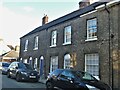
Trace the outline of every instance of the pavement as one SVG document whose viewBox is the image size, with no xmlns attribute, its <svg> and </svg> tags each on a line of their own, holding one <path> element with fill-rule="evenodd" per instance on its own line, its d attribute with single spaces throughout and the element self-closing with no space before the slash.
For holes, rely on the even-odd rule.
<svg viewBox="0 0 120 90">
<path fill-rule="evenodd" d="M 46 79 L 42 77 L 39 79 L 39 82 L 45 84 L 47 79 Z"/>
</svg>

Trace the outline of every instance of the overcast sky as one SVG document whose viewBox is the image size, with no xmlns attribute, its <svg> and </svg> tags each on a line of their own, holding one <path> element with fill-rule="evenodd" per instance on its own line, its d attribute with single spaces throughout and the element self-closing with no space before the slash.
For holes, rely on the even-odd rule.
<svg viewBox="0 0 120 90">
<path fill-rule="evenodd" d="M 20 43 L 20 37 L 21 37 L 31 31 L 39 26 L 41 26 L 42 20 L 42 16 L 43 18 L 44 14 L 47 14 L 49 18 L 49 22 L 60 17 L 65 15 L 78 9 L 79 9 L 79 5 L 78 4 L 80 0 L 0 0 L 0 38 L 4 39 L 4 42 L 8 44 L 12 44 L 13 46 L 21 44 Z"/>
</svg>

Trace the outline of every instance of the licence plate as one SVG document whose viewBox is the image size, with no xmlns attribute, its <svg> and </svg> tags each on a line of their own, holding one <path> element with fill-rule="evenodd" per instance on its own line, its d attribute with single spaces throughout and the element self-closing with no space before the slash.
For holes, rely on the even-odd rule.
<svg viewBox="0 0 120 90">
<path fill-rule="evenodd" d="M 28 76 L 31 78 L 36 78 L 36 76 Z"/>
</svg>

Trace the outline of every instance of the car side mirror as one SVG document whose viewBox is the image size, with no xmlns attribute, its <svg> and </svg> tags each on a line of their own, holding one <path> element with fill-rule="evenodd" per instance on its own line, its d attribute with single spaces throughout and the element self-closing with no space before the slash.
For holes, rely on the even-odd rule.
<svg viewBox="0 0 120 90">
<path fill-rule="evenodd" d="M 18 67 L 15 67 L 15 69 L 18 69 Z"/>
</svg>

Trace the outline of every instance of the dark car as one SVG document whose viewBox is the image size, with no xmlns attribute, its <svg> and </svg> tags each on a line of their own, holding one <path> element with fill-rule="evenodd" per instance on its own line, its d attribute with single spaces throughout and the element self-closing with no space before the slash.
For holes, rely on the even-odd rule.
<svg viewBox="0 0 120 90">
<path fill-rule="evenodd" d="M 27 81 L 33 81 L 38 82 L 40 77 L 39 72 L 35 71 L 31 66 L 30 64 L 19 62 L 12 62 L 8 68 L 7 77 L 10 78 L 11 77 L 16 79 L 16 81 L 24 81 L 22 80 Z"/>
<path fill-rule="evenodd" d="M 3 74 L 7 74 L 7 71 L 10 64 L 9 62 L 1 62 L 0 65 L 0 69 L 2 73 Z"/>
<path fill-rule="evenodd" d="M 109 86 L 106 84 L 98 80 L 90 74 L 86 72 L 72 70 L 70 69 L 58 69 L 54 71 L 48 75 L 46 83 L 46 88 L 49 89 L 57 88 L 61 89 L 74 88 L 79 88 L 81 90 L 111 90 L 110 86 Z"/>
</svg>

